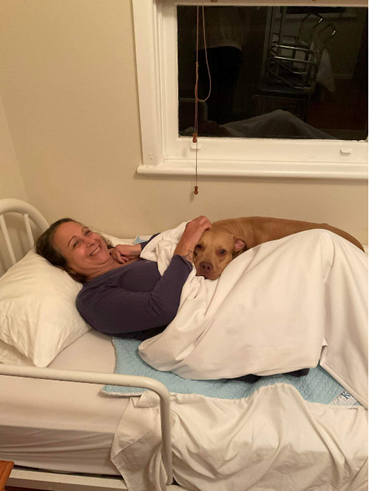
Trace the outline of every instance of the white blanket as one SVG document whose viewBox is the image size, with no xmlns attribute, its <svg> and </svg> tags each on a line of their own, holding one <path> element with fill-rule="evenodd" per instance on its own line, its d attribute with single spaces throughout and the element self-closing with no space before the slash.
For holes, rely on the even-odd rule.
<svg viewBox="0 0 369 491">
<path fill-rule="evenodd" d="M 260 245 L 244 253 L 229 264 L 218 280 L 210 281 L 197 276 L 194 269 L 184 286 L 178 315 L 163 333 L 140 344 L 140 354 L 145 361 L 159 370 L 172 371 L 185 378 L 202 379 L 235 378 L 250 373 L 264 375 L 287 372 L 315 366 L 319 363 L 359 401 L 367 408 L 367 298 L 367 256 L 351 243 L 326 230 L 311 230 Z M 157 261 L 161 274 L 165 271 L 185 227 L 184 223 L 175 229 L 163 233 L 151 241 L 140 255 L 144 258 Z"/>
<path fill-rule="evenodd" d="M 278 384 L 273 386 L 263 387 L 247 399 L 233 400 L 212 399 L 199 395 L 172 394 L 172 433 L 174 478 L 188 491 L 308 491 L 367 491 L 367 411 L 362 407 L 331 406 L 306 402 L 294 387 L 284 384 Z M 165 473 L 161 459 L 161 437 L 159 411 L 156 394 L 147 392 L 140 398 L 130 398 L 114 438 L 111 456 L 112 460 L 123 476 L 130 491 L 165 491 Z"/>
</svg>

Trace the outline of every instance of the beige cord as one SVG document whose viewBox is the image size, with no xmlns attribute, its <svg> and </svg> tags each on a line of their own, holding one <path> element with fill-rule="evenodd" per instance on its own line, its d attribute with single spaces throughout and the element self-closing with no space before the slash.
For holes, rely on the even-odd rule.
<svg viewBox="0 0 369 491">
<path fill-rule="evenodd" d="M 211 94 L 211 76 L 210 69 L 208 61 L 207 52 L 206 38 L 205 17 L 205 13 L 204 6 L 202 6 L 202 22 L 204 42 L 205 56 L 209 80 L 209 90 L 208 94 L 206 98 L 202 100 L 198 98 L 198 84 L 199 78 L 198 74 L 199 64 L 198 60 L 199 42 L 199 5 L 197 5 L 197 13 L 196 36 L 196 65 L 195 88 L 194 92 L 195 94 L 195 109 L 194 128 L 193 141 L 196 145 L 196 163 L 195 167 L 196 171 L 196 181 L 194 189 L 194 194 L 197 195 L 198 193 L 198 132 L 198 102 L 206 102 L 209 98 Z"/>
</svg>

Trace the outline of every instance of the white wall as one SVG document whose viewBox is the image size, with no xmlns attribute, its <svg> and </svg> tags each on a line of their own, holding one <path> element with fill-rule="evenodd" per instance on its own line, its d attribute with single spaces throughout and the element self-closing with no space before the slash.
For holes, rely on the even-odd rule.
<svg viewBox="0 0 369 491">
<path fill-rule="evenodd" d="M 18 164 L 13 144 L 3 106 L 1 96 L 0 97 L 0 198 L 14 198 L 27 200 L 25 188 Z M 7 216 L 6 223 L 17 257 L 21 257 L 24 245 L 25 233 L 18 233 L 19 227 L 19 222 L 15 216 Z M 5 242 L 2 233 L 0 233 L 0 276 L 10 265 L 10 258 L 5 248 Z"/>
<path fill-rule="evenodd" d="M 25 190 L 29 202 L 41 210 L 49 222 L 65 216 L 72 216 L 96 228 L 118 236 L 133 236 L 139 233 L 152 233 L 166 229 L 200 214 L 208 215 L 211 220 L 237 216 L 264 215 L 331 223 L 350 232 L 367 244 L 367 184 L 363 182 L 302 180 L 271 180 L 235 178 L 200 178 L 199 183 L 199 196 L 193 196 L 193 180 L 188 178 L 150 178 L 136 175 L 136 168 L 142 162 L 131 0 L 0 0 L 0 91 Z M 20 176 L 14 170 L 14 194 L 20 197 L 22 186 Z M 0 198 L 13 191 L 11 186 L 0 186 Z M 3 175 L 3 161 L 0 168 Z"/>
<path fill-rule="evenodd" d="M 21 199 L 27 199 L 24 183 L 21 175 L 8 125 L 0 93 L 0 176 L 1 174 L 0 183 L 0 197 L 2 198 L 9 197 Z"/>
</svg>

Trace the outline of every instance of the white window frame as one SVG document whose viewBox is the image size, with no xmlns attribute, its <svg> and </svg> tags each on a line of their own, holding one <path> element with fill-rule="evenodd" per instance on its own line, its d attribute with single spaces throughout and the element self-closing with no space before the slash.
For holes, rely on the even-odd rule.
<svg viewBox="0 0 369 491">
<path fill-rule="evenodd" d="M 177 29 L 175 12 L 177 5 L 197 5 L 196 0 L 133 0 L 133 5 L 141 127 L 143 162 L 137 169 L 138 174 L 187 175 L 194 176 L 196 151 L 191 137 L 178 137 Z M 197 150 L 198 174 L 205 176 L 223 176 L 290 177 L 363 180 L 368 178 L 368 141 L 260 139 L 200 137 Z M 314 0 L 214 0 L 202 0 L 202 5 L 287 6 L 300 6 L 317 5 Z M 318 5 L 333 6 L 367 7 L 366 0 L 323 0 Z"/>
</svg>

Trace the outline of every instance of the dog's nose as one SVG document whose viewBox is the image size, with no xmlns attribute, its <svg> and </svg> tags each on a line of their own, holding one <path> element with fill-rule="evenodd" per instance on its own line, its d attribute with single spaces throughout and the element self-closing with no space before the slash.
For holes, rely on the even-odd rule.
<svg viewBox="0 0 369 491">
<path fill-rule="evenodd" d="M 211 263 L 207 262 L 202 262 L 201 261 L 200 266 L 201 269 L 206 271 L 209 272 L 213 270 L 213 265 Z"/>
</svg>

